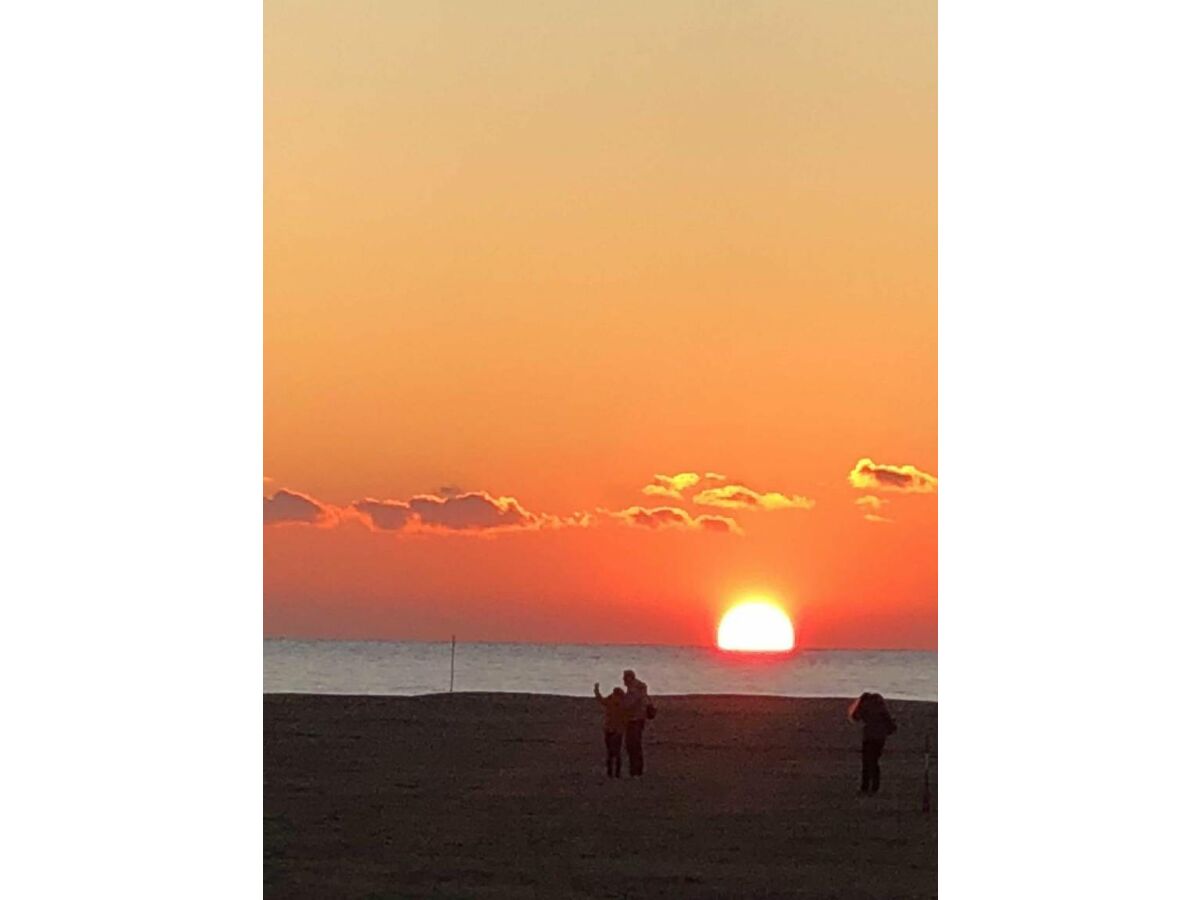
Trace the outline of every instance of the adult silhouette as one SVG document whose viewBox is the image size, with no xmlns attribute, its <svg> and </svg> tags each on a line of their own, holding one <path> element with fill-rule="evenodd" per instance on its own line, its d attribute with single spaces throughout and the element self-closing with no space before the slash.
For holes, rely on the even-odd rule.
<svg viewBox="0 0 1200 900">
<path fill-rule="evenodd" d="M 647 685 L 636 677 L 634 670 L 626 669 L 623 674 L 623 681 L 626 688 L 624 702 L 624 708 L 626 717 L 625 734 L 625 745 L 629 761 L 629 772 L 632 777 L 642 777 L 644 770 L 644 759 L 642 741 L 647 715 L 647 707 L 649 699 Z"/>
<path fill-rule="evenodd" d="M 862 771 L 860 793 L 867 795 L 873 795 L 879 791 L 881 776 L 879 761 L 883 751 L 886 738 L 898 730 L 883 697 L 877 693 L 865 692 L 850 706 L 849 719 L 863 724 L 862 741 Z"/>
</svg>

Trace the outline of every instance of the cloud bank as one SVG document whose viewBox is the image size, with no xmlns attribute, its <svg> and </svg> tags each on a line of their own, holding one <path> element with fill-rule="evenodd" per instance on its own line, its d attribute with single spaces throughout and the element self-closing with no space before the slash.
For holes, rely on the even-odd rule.
<svg viewBox="0 0 1200 900">
<path fill-rule="evenodd" d="M 564 516 L 529 511 L 515 497 L 493 495 L 484 491 L 465 492 L 450 484 L 433 492 L 402 499 L 360 499 L 344 508 L 331 507 L 296 492 L 281 491 L 269 500 L 264 497 L 264 523 L 270 525 L 286 522 L 317 524 L 357 521 L 373 531 L 403 534 L 483 534 L 565 527 L 586 528 L 612 522 L 652 531 L 668 529 L 744 534 L 739 522 L 727 515 L 690 512 L 676 505 L 648 506 L 633 505 L 615 511 L 604 509 Z M 642 488 L 642 494 L 671 498 L 721 510 L 757 510 L 812 509 L 816 502 L 804 496 L 776 491 L 760 492 L 742 484 L 730 483 L 724 474 L 710 472 L 684 472 L 671 475 L 656 474 L 652 482 Z"/>
</svg>

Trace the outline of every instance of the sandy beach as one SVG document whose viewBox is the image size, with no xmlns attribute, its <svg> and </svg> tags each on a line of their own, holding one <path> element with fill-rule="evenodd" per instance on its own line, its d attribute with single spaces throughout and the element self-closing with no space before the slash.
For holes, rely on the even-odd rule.
<svg viewBox="0 0 1200 900">
<path fill-rule="evenodd" d="M 923 746 L 927 734 L 936 749 L 937 703 L 891 701 L 898 728 L 883 758 L 883 787 L 877 797 L 858 797 L 859 731 L 845 720 L 848 700 L 723 696 L 657 697 L 660 716 L 646 728 L 647 775 L 641 780 L 605 778 L 600 708 L 592 699 L 518 694 L 463 694 L 402 698 L 279 694 L 264 696 L 264 786 L 265 894 L 283 897 L 746 897 L 863 898 L 930 897 L 936 895 L 937 810 L 921 813 Z"/>
</svg>

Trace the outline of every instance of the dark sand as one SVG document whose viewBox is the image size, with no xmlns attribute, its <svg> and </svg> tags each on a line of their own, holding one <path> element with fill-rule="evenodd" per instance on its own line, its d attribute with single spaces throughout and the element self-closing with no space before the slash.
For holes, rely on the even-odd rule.
<svg viewBox="0 0 1200 900">
<path fill-rule="evenodd" d="M 930 897 L 936 894 L 936 813 L 921 813 L 923 740 L 927 734 L 936 747 L 937 704 L 896 701 L 889 704 L 900 727 L 883 756 L 883 790 L 873 798 L 858 797 L 859 731 L 845 720 L 849 700 L 717 696 L 656 697 L 661 715 L 646 728 L 647 775 L 641 780 L 604 778 L 600 709 L 594 700 L 533 695 L 456 694 L 415 698 L 267 695 L 264 699 L 265 888 L 268 896 L 340 897 L 706 897 Z"/>
</svg>

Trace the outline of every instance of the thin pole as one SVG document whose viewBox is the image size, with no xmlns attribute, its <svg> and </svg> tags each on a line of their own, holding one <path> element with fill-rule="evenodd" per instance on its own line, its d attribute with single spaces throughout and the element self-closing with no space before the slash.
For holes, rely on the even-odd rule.
<svg viewBox="0 0 1200 900">
<path fill-rule="evenodd" d="M 929 778 L 930 772 L 930 739 L 926 734 L 924 748 L 924 781 L 922 801 L 922 813 L 929 813 L 931 809 L 931 801 L 930 782 Z"/>
<path fill-rule="evenodd" d="M 450 693 L 453 693 L 454 687 L 455 662 L 456 638 L 452 633 L 451 652 L 450 683 Z"/>
</svg>

